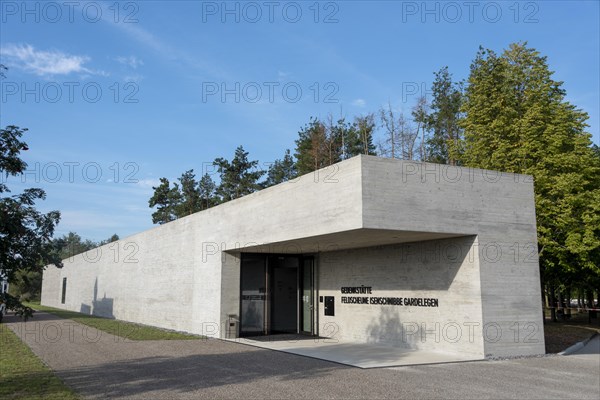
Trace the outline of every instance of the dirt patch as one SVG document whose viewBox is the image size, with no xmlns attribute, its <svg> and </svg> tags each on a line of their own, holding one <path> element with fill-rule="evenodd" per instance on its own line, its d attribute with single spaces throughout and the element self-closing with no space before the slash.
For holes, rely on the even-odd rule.
<svg viewBox="0 0 600 400">
<path fill-rule="evenodd" d="M 574 325 L 568 322 L 549 322 L 547 321 L 544 326 L 545 341 L 546 347 L 546 353 L 558 353 L 579 342 L 586 340 L 596 333 L 600 333 L 600 329 L 596 326 Z"/>
</svg>

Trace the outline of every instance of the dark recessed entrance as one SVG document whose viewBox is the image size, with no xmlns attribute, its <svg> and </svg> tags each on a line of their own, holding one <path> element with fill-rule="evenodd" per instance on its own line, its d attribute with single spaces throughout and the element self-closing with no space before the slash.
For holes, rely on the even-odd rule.
<svg viewBox="0 0 600 400">
<path fill-rule="evenodd" d="M 243 254 L 241 262 L 240 325 L 240 336 L 247 336 L 265 335 L 283 333 L 301 333 L 314 335 L 314 260 L 313 256 L 295 255 Z"/>
</svg>

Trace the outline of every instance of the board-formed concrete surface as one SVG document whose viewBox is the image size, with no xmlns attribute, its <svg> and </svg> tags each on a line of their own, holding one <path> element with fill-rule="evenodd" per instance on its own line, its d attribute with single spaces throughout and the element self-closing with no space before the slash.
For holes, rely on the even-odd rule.
<svg viewBox="0 0 600 400">
<path fill-rule="evenodd" d="M 129 341 L 46 313 L 36 313 L 36 317 L 25 324 L 9 314 L 5 321 L 59 377 L 85 397 L 95 399 L 115 398 L 140 399 L 156 398 L 175 399 L 298 399 L 363 399 L 367 398 L 412 399 L 442 399 L 453 398 L 478 399 L 600 399 L 600 354 L 589 354 L 418 366 L 389 368 L 361 369 L 305 357 L 238 344 L 216 339 L 179 341 Z"/>
<path fill-rule="evenodd" d="M 43 305 L 213 337 L 228 338 L 232 320 L 244 321 L 241 309 L 241 258 L 246 253 L 295 254 L 314 257 L 316 273 L 311 309 L 312 333 L 341 340 L 368 343 L 374 342 L 412 349 L 447 352 L 481 358 L 544 354 L 544 342 L 533 186 L 531 176 L 367 156 L 357 156 L 323 169 L 157 227 L 65 260 L 63 269 L 50 266 L 44 271 L 41 301 Z M 348 300 L 342 288 L 367 287 L 369 291 Z M 274 291 L 266 283 L 262 293 L 247 293 L 243 296 L 263 296 L 268 304 Z M 326 315 L 323 297 L 333 300 L 335 315 Z M 265 312 L 262 330 L 271 331 L 269 312 Z"/>
</svg>

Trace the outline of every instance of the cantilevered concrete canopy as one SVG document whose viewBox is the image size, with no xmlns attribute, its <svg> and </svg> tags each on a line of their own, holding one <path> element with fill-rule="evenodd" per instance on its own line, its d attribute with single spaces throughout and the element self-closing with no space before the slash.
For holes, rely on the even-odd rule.
<svg viewBox="0 0 600 400">
<path fill-rule="evenodd" d="M 405 231 L 380 229 L 372 229 L 364 228 L 308 237 L 272 243 L 256 244 L 246 243 L 244 247 L 236 248 L 235 252 L 245 252 L 289 254 L 316 253 L 358 248 L 426 241 L 438 239 L 444 239 L 471 235 L 463 233 L 431 232 Z"/>
</svg>

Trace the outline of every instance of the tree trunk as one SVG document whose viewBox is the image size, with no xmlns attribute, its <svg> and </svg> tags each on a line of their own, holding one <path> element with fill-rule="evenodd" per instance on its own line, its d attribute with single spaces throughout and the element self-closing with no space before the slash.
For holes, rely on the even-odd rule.
<svg viewBox="0 0 600 400">
<path fill-rule="evenodd" d="M 587 301 L 587 307 L 590 308 L 594 308 L 594 301 L 593 290 L 589 289 L 586 289 Z"/>
<path fill-rule="evenodd" d="M 571 289 L 569 286 L 566 290 L 566 305 L 567 309 L 566 314 L 570 320 L 571 314 Z"/>
<path fill-rule="evenodd" d="M 548 303 L 547 288 L 545 285 L 541 285 L 542 289 L 541 293 L 542 299 L 542 320 L 544 324 L 546 322 L 545 311 L 548 307 Z"/>
<path fill-rule="evenodd" d="M 555 291 L 554 286 L 550 287 L 550 305 L 551 321 L 553 322 L 557 322 L 556 313 L 556 302 Z"/>
</svg>

